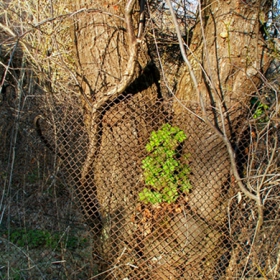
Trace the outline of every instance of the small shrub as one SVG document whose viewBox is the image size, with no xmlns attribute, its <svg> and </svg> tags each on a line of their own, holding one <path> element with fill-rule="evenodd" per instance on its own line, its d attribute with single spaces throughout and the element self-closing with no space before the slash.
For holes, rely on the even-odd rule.
<svg viewBox="0 0 280 280">
<path fill-rule="evenodd" d="M 190 172 L 189 166 L 187 164 L 183 164 L 179 159 L 179 154 L 178 149 L 179 147 L 187 137 L 185 133 L 177 127 L 174 127 L 169 124 L 164 124 L 159 131 L 152 131 L 148 144 L 146 145 L 146 149 L 149 154 L 142 162 L 142 167 L 144 171 L 144 175 L 146 187 L 138 195 L 141 202 L 155 204 L 163 202 L 172 203 L 176 201 L 179 196 L 180 192 L 186 193 L 191 189 L 191 185 L 188 176 Z"/>
<path fill-rule="evenodd" d="M 265 115 L 266 112 L 269 108 L 269 106 L 265 104 L 261 103 L 259 103 L 254 113 L 253 117 L 254 119 L 258 119 L 260 123 L 261 122 L 264 123 L 264 122 L 268 122 L 269 118 Z"/>
<path fill-rule="evenodd" d="M 267 104 L 260 101 L 258 98 L 254 97 L 253 99 L 252 97 L 251 103 L 253 110 L 253 118 L 259 123 L 267 123 L 269 119 L 269 118 L 267 115 L 267 111 L 268 111 L 270 107 L 271 106 Z"/>
</svg>

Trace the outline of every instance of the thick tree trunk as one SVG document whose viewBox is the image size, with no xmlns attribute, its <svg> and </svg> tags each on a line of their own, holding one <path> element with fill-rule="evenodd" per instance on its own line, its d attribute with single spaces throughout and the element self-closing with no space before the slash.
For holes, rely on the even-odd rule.
<svg viewBox="0 0 280 280">
<path fill-rule="evenodd" d="M 225 132 L 230 140 L 234 141 L 238 134 L 238 128 L 242 130 L 242 121 L 250 106 L 251 97 L 258 89 L 262 81 L 262 74 L 269 65 L 270 61 L 260 29 L 259 15 L 266 13 L 271 1 L 255 1 L 246 4 L 245 1 L 202 1 L 200 19 L 195 27 L 188 55 L 204 101 L 208 117 L 219 130 L 224 133 L 222 125 L 221 113 L 225 124 Z M 180 79 L 176 95 L 180 101 L 174 104 L 174 122 L 181 125 L 190 137 L 185 146 L 185 150 L 191 154 L 192 160 L 192 167 L 195 187 L 191 195 L 190 206 L 205 219 L 211 221 L 216 214 L 215 210 L 223 199 L 222 191 L 226 191 L 224 185 L 230 181 L 229 170 L 230 164 L 226 148 L 222 140 L 200 119 L 196 115 L 202 116 L 199 100 L 187 67 Z M 186 110 L 184 106 L 188 107 L 190 111 Z M 205 202 L 201 204 L 203 197 Z"/>
<path fill-rule="evenodd" d="M 224 142 L 209 126 L 202 118 L 206 117 L 224 134 L 235 144 L 239 133 L 244 127 L 243 121 L 250 108 L 250 100 L 262 83 L 262 73 L 269 67 L 270 60 L 260 29 L 259 15 L 266 14 L 271 1 L 215 1 L 210 0 L 201 2 L 201 12 L 194 30 L 188 54 L 204 103 L 207 116 L 203 116 L 200 101 L 187 65 L 179 81 L 176 96 L 179 100 L 174 103 L 174 123 L 182 128 L 189 135 L 184 145 L 183 151 L 190 154 L 191 170 L 192 170 L 191 179 L 193 186 L 188 203 L 190 209 L 207 223 L 209 227 L 213 226 L 217 229 L 224 227 L 227 215 L 228 198 L 233 196 L 239 190 L 234 183 L 230 170 L 231 165 L 228 152 Z M 208 242 L 217 242 L 212 248 L 219 247 L 219 240 L 212 240 Z M 217 266 L 219 258 L 217 253 Z"/>
<path fill-rule="evenodd" d="M 127 9 L 132 0 L 115 3 L 111 1 L 77 2 L 77 10 L 87 8 L 84 12 L 77 13 L 75 22 L 76 28 L 74 35 L 81 89 L 81 95 L 84 106 L 84 124 L 88 134 L 88 154 L 83 166 L 79 190 L 80 199 L 86 213 L 91 214 L 92 205 L 98 206 L 102 221 L 101 244 L 104 258 L 113 262 L 121 254 L 127 264 L 138 258 L 133 252 L 125 260 L 124 248 L 139 241 L 134 237 L 138 227 L 131 220 L 131 213 L 135 212 L 139 192 L 143 187 L 141 160 L 144 156 L 144 147 L 152 130 L 156 130 L 160 124 L 166 121 L 158 99 L 157 70 L 149 64 L 148 50 L 145 43 L 132 37 L 138 32 L 135 27 L 139 21 L 139 14 L 128 14 Z M 236 192 L 230 173 L 230 162 L 224 142 L 217 136 L 201 118 L 202 114 L 199 101 L 187 66 L 179 80 L 176 95 L 179 101 L 174 101 L 173 109 L 174 113 L 173 122 L 187 133 L 188 137 L 184 144 L 183 154 L 190 154 L 191 180 L 193 188 L 184 207 L 184 214 L 179 214 L 168 221 L 172 233 L 167 240 L 164 235 L 160 238 L 149 236 L 143 238 L 141 253 L 143 259 L 152 259 L 155 253 L 151 248 L 157 249 L 164 263 L 155 275 L 166 275 L 161 279 L 167 279 L 171 275 L 177 275 L 176 268 L 188 265 L 193 273 L 187 274 L 196 278 L 203 273 L 213 278 L 215 267 L 224 251 L 215 251 L 219 245 L 226 216 L 227 198 Z M 226 134 L 232 142 L 236 139 L 240 125 L 248 109 L 251 96 L 258 88 L 261 82 L 261 73 L 267 68 L 269 61 L 260 29 L 259 16 L 266 12 L 271 1 L 252 1 L 246 5 L 244 1 L 210 1 L 202 1 L 200 19 L 195 26 L 188 55 L 205 104 L 207 116 L 219 130 Z M 173 245 L 182 243 L 182 236 L 191 240 L 180 249 L 174 250 Z M 134 25 L 132 32 L 129 23 L 129 16 Z M 167 249 L 173 250 L 172 257 L 168 252 L 163 254 Z M 171 245 L 168 240 L 173 240 Z"/>
<path fill-rule="evenodd" d="M 84 123 L 88 136 L 87 157 L 83 165 L 80 184 L 78 190 L 78 196 L 85 214 L 95 223 L 93 210 L 97 205 L 103 227 L 98 240 L 102 257 L 107 263 L 112 263 L 124 251 L 124 242 L 129 245 L 133 243 L 134 226 L 131 222 L 131 217 L 138 199 L 138 194 L 142 187 L 141 170 L 141 160 L 143 156 L 144 148 L 152 129 L 158 126 L 157 118 L 163 122 L 162 110 L 157 102 L 158 98 L 157 75 L 154 67 L 149 64 L 150 59 L 147 53 L 147 46 L 136 34 L 141 32 L 141 24 L 139 20 L 141 10 L 137 1 L 119 1 L 116 5 L 113 1 L 97 1 L 85 3 L 77 0 L 77 9 L 89 8 L 84 12 L 77 14 L 75 21 L 76 29 L 74 34 L 81 87 L 81 95 L 84 106 Z M 133 13 L 127 14 L 127 9 L 134 2 Z M 128 26 L 130 18 L 132 26 Z M 126 262 L 132 262 L 129 258 Z"/>
</svg>

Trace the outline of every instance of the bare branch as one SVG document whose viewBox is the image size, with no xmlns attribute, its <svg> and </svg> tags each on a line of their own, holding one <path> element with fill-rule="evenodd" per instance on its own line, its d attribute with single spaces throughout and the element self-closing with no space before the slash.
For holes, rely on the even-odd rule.
<svg viewBox="0 0 280 280">
<path fill-rule="evenodd" d="M 140 14 L 138 30 L 137 39 L 140 40 L 143 35 L 145 20 L 145 0 L 141 0 L 140 3 Z"/>
</svg>

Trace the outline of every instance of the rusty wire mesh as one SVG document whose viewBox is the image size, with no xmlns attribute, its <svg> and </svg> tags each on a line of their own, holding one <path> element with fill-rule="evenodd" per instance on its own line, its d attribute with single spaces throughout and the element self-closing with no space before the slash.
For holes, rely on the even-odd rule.
<svg viewBox="0 0 280 280">
<path fill-rule="evenodd" d="M 185 109 L 181 115 L 174 115 L 173 108 L 180 105 L 170 94 L 170 90 L 159 84 L 161 96 L 153 96 L 140 91 L 126 92 L 104 108 L 99 122 L 98 143 L 93 162 L 86 178 L 82 180 L 82 172 L 90 150 L 88 132 L 85 127 L 83 107 L 78 98 L 68 92 L 60 92 L 59 96 L 41 89 L 31 71 L 26 71 L 27 75 L 19 88 L 12 77 L 21 79 L 20 71 L 15 67 L 2 93 L 0 106 L 1 122 L 0 180 L 2 189 L 1 208 L 1 238 L 0 279 L 210 279 L 279 279 L 279 253 L 280 229 L 279 206 L 279 120 L 254 120 L 252 116 L 256 108 L 250 108 L 247 119 L 235 126 L 236 134 L 230 135 L 232 144 L 235 148 L 239 171 L 248 188 L 254 191 L 260 184 L 264 205 L 264 223 L 261 230 L 257 235 L 258 210 L 255 202 L 245 197 L 238 187 L 231 171 L 228 153 L 224 145 L 201 120 Z M 185 131 L 187 137 L 180 150 L 180 156 L 188 155 L 190 171 L 189 178 L 192 188 L 189 194 L 181 194 L 174 203 L 146 204 L 140 201 L 139 194 L 145 187 L 142 162 L 148 154 L 145 148 L 153 131 L 158 131 L 166 122 Z M 152 1 L 149 8 L 150 18 L 146 25 L 151 29 L 156 27 L 160 55 L 162 46 L 170 57 L 165 58 L 164 72 L 172 89 L 176 87 L 180 63 L 178 46 L 172 44 L 176 39 L 174 30 L 167 29 L 172 27 L 168 11 Z M 191 15 L 183 15 L 182 22 L 194 20 Z M 14 61 L 14 65 L 21 66 L 21 53 L 18 62 Z M 157 64 L 155 51 L 150 53 Z M 174 53 L 178 54 L 174 63 Z"/>
<path fill-rule="evenodd" d="M 17 120 L 20 132 L 16 142 L 16 167 L 12 175 L 15 181 L 11 185 L 7 199 L 12 207 L 5 217 L 17 227 L 24 226 L 39 228 L 42 223 L 45 228 L 54 230 L 58 224 L 60 228 L 90 232 L 90 251 L 92 264 L 90 274 L 76 274 L 68 267 L 68 279 L 85 279 L 90 276 L 94 279 L 258 279 L 279 263 L 279 203 L 279 183 L 267 190 L 264 225 L 261 233 L 255 238 L 255 232 L 258 216 L 255 204 L 243 196 L 232 177 L 226 148 L 213 136 L 213 144 L 205 146 L 203 135 L 209 133 L 207 126 L 187 112 L 175 120 L 173 117 L 173 101 L 168 99 L 151 98 L 140 93 L 123 95 L 104 109 L 99 138 L 99 146 L 91 176 L 87 178 L 86 184 L 80 184 L 81 172 L 89 148 L 87 134 L 83 125 L 83 115 L 79 102 L 66 96 L 58 102 L 43 94 L 33 97 L 24 96 L 24 105 Z M 156 131 L 165 123 L 176 125 L 188 134 L 180 153 L 189 153 L 190 180 L 193 187 L 190 194 L 180 196 L 175 203 L 162 203 L 157 205 L 145 204 L 139 200 L 139 194 L 145 186 L 143 176 L 142 161 L 147 155 L 145 148 L 152 131 Z M 248 149 L 254 149 L 257 138 L 267 149 L 268 143 L 261 139 L 261 132 L 254 130 L 254 137 L 239 145 L 240 172 L 244 172 L 248 159 Z M 2 109 L 2 145 L 8 147 L 16 124 L 12 124 L 12 114 Z M 255 163 L 257 169 L 268 160 L 268 150 L 257 144 Z M 275 146 L 275 141 L 279 141 L 279 129 L 269 130 L 275 136 L 270 138 L 271 147 Z M 2 171 L 5 162 L 9 162 L 9 150 L 3 149 L 1 157 Z M 42 279 L 48 279 L 42 267 L 36 266 L 38 271 L 29 273 L 37 276 L 40 270 Z M 43 251 L 49 260 L 53 258 L 51 251 Z M 12 109 L 5 101 L 1 106 Z M 217 158 L 217 165 L 213 164 L 213 158 Z M 53 259 L 51 268 L 56 265 Z M 65 256 L 67 263 L 70 256 Z"/>
</svg>

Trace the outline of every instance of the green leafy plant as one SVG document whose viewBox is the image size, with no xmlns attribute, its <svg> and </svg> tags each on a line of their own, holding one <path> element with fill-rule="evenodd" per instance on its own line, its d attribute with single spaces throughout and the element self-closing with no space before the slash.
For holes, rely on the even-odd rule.
<svg viewBox="0 0 280 280">
<path fill-rule="evenodd" d="M 146 145 L 146 149 L 149 154 L 142 162 L 142 167 L 144 171 L 144 175 L 146 187 L 138 195 L 141 202 L 155 204 L 163 202 L 171 203 L 175 202 L 181 193 L 188 193 L 191 188 L 190 182 L 188 178 L 190 171 L 188 164 L 183 164 L 179 159 L 179 152 L 178 150 L 180 145 L 187 137 L 185 133 L 177 127 L 174 127 L 169 124 L 165 124 L 157 131 L 152 131 L 148 144 Z"/>
<path fill-rule="evenodd" d="M 61 233 L 57 233 L 51 234 L 49 231 L 36 229 L 14 229 L 10 234 L 10 241 L 20 247 L 24 247 L 27 246 L 31 249 L 35 248 L 42 247 L 53 249 L 57 249 L 59 244 L 62 243 L 69 249 L 74 249 L 80 246 L 82 246 L 86 243 L 86 239 L 80 239 L 75 236 L 70 235 L 65 235 Z"/>
<path fill-rule="evenodd" d="M 260 122 L 266 122 L 268 121 L 268 117 L 265 114 L 265 113 L 269 108 L 269 106 L 267 104 L 259 103 L 253 116 L 254 119 L 259 119 Z"/>
<path fill-rule="evenodd" d="M 254 97 L 253 99 L 252 97 L 251 103 L 253 107 L 253 118 L 257 120 L 258 123 L 264 123 L 268 122 L 269 119 L 266 113 L 270 106 L 267 104 L 261 102 L 258 98 Z"/>
</svg>

